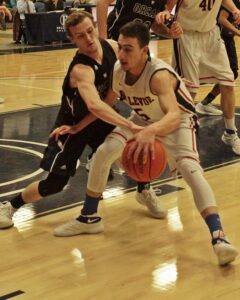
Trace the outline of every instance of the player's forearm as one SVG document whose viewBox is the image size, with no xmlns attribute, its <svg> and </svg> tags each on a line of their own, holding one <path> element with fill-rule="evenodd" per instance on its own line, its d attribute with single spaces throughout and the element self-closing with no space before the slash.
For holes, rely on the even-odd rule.
<svg viewBox="0 0 240 300">
<path fill-rule="evenodd" d="M 168 0 L 165 7 L 166 7 L 166 8 L 170 13 L 176 4 L 177 2 L 177 0 Z"/>
<path fill-rule="evenodd" d="M 151 27 L 151 29 L 155 34 L 165 37 L 170 38 L 169 31 L 169 29 L 165 27 L 165 26 L 161 24 L 156 24 L 158 23 L 154 22 Z"/>
<path fill-rule="evenodd" d="M 219 15 L 218 19 L 218 23 L 225 27 L 226 28 L 231 31 L 235 34 L 239 36 L 240 34 L 240 30 L 237 29 L 233 24 L 228 21 L 229 13 L 224 11 L 225 10 L 222 10 Z"/>
<path fill-rule="evenodd" d="M 123 117 L 114 110 L 108 104 L 101 100 L 96 89 L 95 89 L 94 85 L 88 83 L 80 82 L 78 85 L 78 87 L 80 94 L 85 102 L 87 106 L 89 111 L 98 118 L 99 118 L 108 123 L 124 128 L 131 129 L 132 123 L 132 122 Z M 108 103 L 111 101 L 107 99 Z M 110 94 L 109 99 L 111 96 Z"/>
<path fill-rule="evenodd" d="M 104 39 L 108 38 L 107 37 L 107 21 L 108 7 L 110 3 L 108 3 L 108 1 L 97 0 L 96 3 L 96 12 L 97 24 L 99 36 L 100 37 Z"/>
<path fill-rule="evenodd" d="M 99 99 L 99 101 L 90 102 L 87 104 L 88 106 L 89 111 L 95 115 L 97 117 L 108 123 L 112 124 L 113 125 L 119 126 L 119 127 L 131 130 L 132 124 L 132 122 L 119 114 L 114 110 L 107 104 Z"/>
<path fill-rule="evenodd" d="M 222 6 L 226 8 L 228 11 L 233 12 L 237 10 L 237 7 L 235 5 L 232 0 L 222 0 Z"/>
<path fill-rule="evenodd" d="M 228 21 L 224 19 L 225 20 L 221 20 L 221 22 L 219 19 L 219 23 L 226 28 L 231 31 L 235 34 L 239 36 L 240 36 L 240 30 L 239 30 L 232 24 Z"/>
<path fill-rule="evenodd" d="M 91 113 L 88 114 L 88 115 L 84 117 L 81 121 L 76 124 L 72 126 L 72 128 L 76 134 L 82 130 L 97 119 L 97 117 Z"/>
<path fill-rule="evenodd" d="M 175 112 L 167 113 L 161 120 L 150 125 L 147 127 L 151 128 L 154 132 L 156 136 L 165 136 L 170 133 L 174 131 L 179 128 L 181 120 L 181 116 L 179 111 L 177 111 Z"/>
</svg>

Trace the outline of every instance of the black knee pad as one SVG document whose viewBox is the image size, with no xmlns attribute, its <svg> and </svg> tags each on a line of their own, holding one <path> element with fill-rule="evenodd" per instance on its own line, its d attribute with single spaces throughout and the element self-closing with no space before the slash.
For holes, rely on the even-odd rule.
<svg viewBox="0 0 240 300">
<path fill-rule="evenodd" d="M 48 177 L 46 179 L 39 182 L 38 190 L 39 194 L 43 197 L 53 194 L 57 193 L 63 190 L 63 189 L 67 183 L 70 177 L 71 176 L 64 176 L 52 173 L 49 173 Z"/>
</svg>

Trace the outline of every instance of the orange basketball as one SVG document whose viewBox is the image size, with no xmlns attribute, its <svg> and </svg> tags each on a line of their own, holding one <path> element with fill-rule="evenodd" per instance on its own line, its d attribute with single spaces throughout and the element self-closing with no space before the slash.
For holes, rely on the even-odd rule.
<svg viewBox="0 0 240 300">
<path fill-rule="evenodd" d="M 134 180 L 142 182 L 146 182 L 151 181 L 161 176 L 165 169 L 167 164 L 167 156 L 162 144 L 159 140 L 155 140 L 154 148 L 155 150 L 155 158 L 153 161 L 151 158 L 150 151 L 147 158 L 146 164 L 143 164 L 142 158 L 140 154 L 137 164 L 133 164 L 133 158 L 128 159 L 127 156 L 128 151 L 131 144 L 136 142 L 133 139 L 126 144 L 122 156 L 122 165 L 124 169 L 127 173 L 129 177 L 133 178 Z"/>
</svg>

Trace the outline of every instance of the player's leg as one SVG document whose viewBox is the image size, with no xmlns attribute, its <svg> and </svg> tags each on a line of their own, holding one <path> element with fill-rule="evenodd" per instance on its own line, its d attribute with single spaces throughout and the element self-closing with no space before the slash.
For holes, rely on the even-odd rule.
<svg viewBox="0 0 240 300">
<path fill-rule="evenodd" d="M 65 223 L 54 230 L 54 236 L 70 236 L 85 233 L 97 233 L 103 231 L 103 223 L 97 213 L 100 198 L 105 189 L 111 165 L 120 158 L 127 141 L 132 135 L 132 133 L 123 130 L 117 127 L 106 139 L 103 144 L 99 146 L 94 156 L 88 179 L 87 190 L 83 208 L 79 217 L 75 220 Z M 166 208 L 164 206 L 156 196 L 149 183 L 142 183 L 138 188 L 137 196 L 139 202 L 147 207 L 152 216 L 158 218 L 162 218 L 166 216 L 167 212 Z"/>
<path fill-rule="evenodd" d="M 238 253 L 235 247 L 230 244 L 225 235 L 223 229 L 218 212 L 214 194 L 210 186 L 203 175 L 203 171 L 199 163 L 199 159 L 196 144 L 195 136 L 192 131 L 193 129 L 180 128 L 179 130 L 162 140 L 167 151 L 168 156 L 173 163 L 169 165 L 171 170 L 177 169 L 190 187 L 192 191 L 196 207 L 205 221 L 210 231 L 212 240 L 212 244 L 215 252 L 221 265 L 228 263 L 234 260 Z M 177 143 L 178 147 L 174 147 Z"/>
<path fill-rule="evenodd" d="M 215 98 L 220 94 L 220 88 L 218 84 L 216 84 L 208 94 L 201 102 L 196 105 L 196 111 L 201 114 L 210 115 L 222 115 L 222 111 L 215 108 L 214 106 L 210 105 Z M 221 35 L 223 36 L 221 36 L 224 42 L 231 69 L 233 72 L 235 81 L 238 76 L 238 62 L 235 43 L 233 35 L 229 36 Z"/>
<path fill-rule="evenodd" d="M 98 233 L 103 231 L 104 227 L 101 218 L 97 213 L 99 204 L 100 198 L 104 190 L 107 183 L 108 176 L 111 166 L 121 155 L 125 145 L 127 141 L 127 136 L 124 135 L 124 133 L 120 133 L 121 130 L 116 129 L 107 137 L 103 144 L 99 146 L 93 158 L 92 164 L 89 172 L 86 195 L 83 207 L 80 216 L 76 219 L 66 223 L 58 227 L 54 231 L 54 236 L 71 236 L 80 234 L 85 233 Z"/>
<path fill-rule="evenodd" d="M 53 173 L 49 173 L 48 177 L 46 179 L 32 183 L 24 189 L 24 191 L 20 193 L 15 197 L 9 201 L 4 202 L 0 203 L 0 229 L 7 228 L 13 226 L 13 222 L 12 219 L 13 215 L 19 208 L 28 203 L 34 203 L 38 201 L 42 198 L 59 192 L 63 190 L 64 186 L 66 185 L 68 181 L 70 176 L 66 175 L 58 175 Z"/>
<path fill-rule="evenodd" d="M 5 228 L 13 226 L 12 217 L 15 211 L 25 204 L 37 202 L 42 198 L 62 191 L 71 176 L 73 176 L 75 172 L 78 158 L 81 154 L 86 144 L 86 140 L 84 140 L 84 136 L 78 135 L 61 136 L 58 141 L 50 139 L 40 166 L 45 170 L 49 172 L 47 178 L 38 182 L 34 182 L 29 185 L 19 194 L 8 202 L 0 203 L 0 228 Z"/>
<path fill-rule="evenodd" d="M 216 97 L 220 94 L 220 89 L 218 84 L 215 84 L 212 89 L 202 101 L 196 104 L 196 112 L 201 115 L 207 115 L 214 116 L 218 116 L 223 114 L 222 110 L 221 110 L 217 108 L 211 104 Z"/>
<path fill-rule="evenodd" d="M 224 133 L 222 137 L 222 141 L 226 144 L 231 146 L 234 153 L 240 156 L 240 141 L 237 134 L 234 115 L 235 109 L 235 101 L 234 80 L 234 76 L 230 66 L 225 46 L 220 38 L 220 34 L 217 25 L 212 31 L 208 33 L 207 38 L 205 41 L 207 49 L 211 49 L 211 51 L 205 53 L 201 61 L 200 70 L 200 82 L 208 82 L 208 77 L 210 82 L 214 82 L 219 84 L 221 93 L 221 106 L 223 113 L 225 125 L 225 129 Z"/>
<path fill-rule="evenodd" d="M 238 155 L 240 155 L 240 140 L 238 136 L 237 131 L 235 124 L 235 118 L 234 114 L 235 108 L 235 96 L 234 87 L 230 86 L 222 85 L 220 85 L 221 95 L 221 103 L 224 115 L 225 130 L 222 136 L 222 141 L 227 145 L 231 146 L 234 153 Z"/>
<path fill-rule="evenodd" d="M 213 248 L 217 256 L 219 264 L 224 265 L 234 260 L 238 254 L 238 252 L 236 248 L 230 244 L 224 232 L 223 228 L 218 211 L 214 195 L 212 190 L 210 186 L 203 175 L 202 169 L 198 163 L 188 158 L 184 158 L 179 161 L 177 165 L 178 169 L 182 175 L 185 180 L 191 188 L 196 206 L 207 225 L 209 229 L 212 238 L 212 242 Z"/>
<path fill-rule="evenodd" d="M 239 252 L 230 244 L 225 235 L 223 229 L 218 212 L 214 194 L 210 186 L 204 176 L 203 171 L 199 163 L 199 158 L 197 148 L 195 135 L 192 128 L 179 128 L 178 130 L 162 139 L 163 144 L 167 152 L 170 170 L 176 170 L 180 173 L 191 188 L 196 207 L 205 221 L 210 231 L 213 248 L 221 265 L 233 261 Z"/>
</svg>

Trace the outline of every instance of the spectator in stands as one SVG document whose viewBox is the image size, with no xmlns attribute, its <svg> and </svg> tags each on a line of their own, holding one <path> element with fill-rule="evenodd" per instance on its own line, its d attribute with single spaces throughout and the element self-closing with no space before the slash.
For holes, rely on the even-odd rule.
<svg viewBox="0 0 240 300">
<path fill-rule="evenodd" d="M 8 8 L 4 5 L 1 5 L 1 2 L 3 3 L 4 4 L 3 1 L 0 2 L 0 24 L 2 28 L 2 30 L 6 30 L 6 25 L 5 18 L 7 15 L 10 21 L 12 18 L 11 12 L 10 12 Z"/>
<path fill-rule="evenodd" d="M 37 12 L 46 12 L 46 8 L 44 0 L 36 0 L 34 3 L 36 11 Z"/>
<path fill-rule="evenodd" d="M 73 0 L 72 5 L 73 8 L 81 8 L 83 10 L 88 12 L 92 14 L 92 9 L 91 5 L 87 5 L 89 4 L 89 0 Z"/>
<path fill-rule="evenodd" d="M 23 36 L 23 42 L 26 43 L 27 43 L 25 28 L 25 14 L 28 13 L 36 13 L 36 10 L 34 4 L 31 0 L 18 0 L 17 3 L 17 9 L 20 16 L 20 29 L 19 34 L 17 38 L 16 43 L 21 43 L 21 39 Z"/>
<path fill-rule="evenodd" d="M 45 3 L 46 11 L 48 11 L 63 10 L 64 8 L 64 4 L 63 0 L 49 0 Z"/>
</svg>

